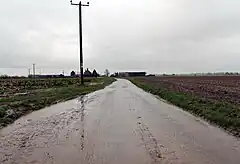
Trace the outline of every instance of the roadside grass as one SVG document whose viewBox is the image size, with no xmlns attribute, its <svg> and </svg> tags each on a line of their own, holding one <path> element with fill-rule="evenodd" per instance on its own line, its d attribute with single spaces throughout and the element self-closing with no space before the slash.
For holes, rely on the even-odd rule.
<svg viewBox="0 0 240 164">
<path fill-rule="evenodd" d="M 88 83 L 83 86 L 77 85 L 73 85 L 60 87 L 43 89 L 39 90 L 36 90 L 25 95 L 21 95 L 3 98 L 0 99 L 0 128 L 12 123 L 17 119 L 22 116 L 27 114 L 33 111 L 41 109 L 47 106 L 48 106 L 64 101 L 76 98 L 81 95 L 84 95 L 97 90 L 102 89 L 116 80 L 113 78 L 92 78 L 94 79 L 88 81 Z M 88 85 L 92 82 L 96 83 L 96 85 Z"/>
<path fill-rule="evenodd" d="M 189 95 L 184 93 L 176 92 L 172 92 L 166 89 L 160 88 L 157 87 L 152 84 L 144 82 L 141 82 L 136 79 L 130 78 L 132 79 L 128 79 L 137 86 L 148 92 L 149 92 L 162 98 L 175 105 L 180 107 L 185 110 L 191 113 L 201 117 L 221 127 L 238 137 L 240 137 L 240 107 L 233 104 L 231 104 L 224 102 L 211 102 L 207 100 L 202 99 L 198 97 Z"/>
</svg>

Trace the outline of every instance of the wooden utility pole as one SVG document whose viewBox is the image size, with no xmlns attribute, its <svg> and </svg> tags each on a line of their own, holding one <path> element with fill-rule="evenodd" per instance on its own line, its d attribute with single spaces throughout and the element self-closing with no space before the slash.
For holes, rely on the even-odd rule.
<svg viewBox="0 0 240 164">
<path fill-rule="evenodd" d="M 79 30 L 80 46 L 80 64 L 79 68 L 80 66 L 81 81 L 81 85 L 85 84 L 84 83 L 84 79 L 83 64 L 83 48 L 82 39 L 83 41 L 82 36 L 82 12 L 81 10 L 82 6 L 89 6 L 89 2 L 86 3 L 88 4 L 82 4 L 81 0 L 79 3 L 80 4 L 76 4 L 71 1 L 73 0 L 70 0 L 71 5 L 74 5 L 79 6 Z"/>
</svg>

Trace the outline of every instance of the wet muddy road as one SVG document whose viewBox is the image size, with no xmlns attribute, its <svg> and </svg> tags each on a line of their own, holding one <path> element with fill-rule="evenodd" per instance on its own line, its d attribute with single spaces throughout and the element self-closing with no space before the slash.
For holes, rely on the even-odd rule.
<svg viewBox="0 0 240 164">
<path fill-rule="evenodd" d="M 197 118 L 177 108 L 162 101 L 138 88 L 126 80 L 119 80 L 104 89 L 82 97 L 78 99 L 55 105 L 30 114 L 16 121 L 15 123 L 0 131 L 0 163 L 3 164 L 46 164 L 121 164 L 166 164 L 170 163 L 203 164 L 239 164 L 240 160 L 240 142 L 235 138 Z"/>
</svg>

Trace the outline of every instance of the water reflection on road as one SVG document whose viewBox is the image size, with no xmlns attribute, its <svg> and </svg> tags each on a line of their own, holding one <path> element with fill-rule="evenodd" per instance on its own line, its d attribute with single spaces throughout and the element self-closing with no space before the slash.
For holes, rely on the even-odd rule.
<svg viewBox="0 0 240 164">
<path fill-rule="evenodd" d="M 235 138 L 227 134 L 222 130 L 212 126 L 207 123 L 188 114 L 175 107 L 165 103 L 150 94 L 143 91 L 135 86 L 127 80 L 119 80 L 102 90 L 83 96 L 81 96 L 77 99 L 55 105 L 32 113 L 19 119 L 15 123 L 0 131 L 0 164 L 48 163 L 65 164 L 74 164 L 78 163 L 85 164 L 148 164 L 177 163 L 214 164 L 226 164 L 224 163 L 238 164 L 240 160 L 240 142 Z"/>
</svg>

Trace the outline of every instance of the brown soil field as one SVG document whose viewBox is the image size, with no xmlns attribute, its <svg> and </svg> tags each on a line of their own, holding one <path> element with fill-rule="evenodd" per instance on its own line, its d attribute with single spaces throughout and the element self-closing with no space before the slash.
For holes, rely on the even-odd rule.
<svg viewBox="0 0 240 164">
<path fill-rule="evenodd" d="M 137 78 L 139 82 L 140 81 L 150 83 L 159 88 L 166 89 L 167 89 L 174 92 L 179 92 L 189 94 L 194 96 L 198 96 L 199 98 L 204 99 L 210 101 L 226 102 L 235 105 L 240 105 L 240 76 L 162 76 L 156 77 L 141 77 Z"/>
</svg>

